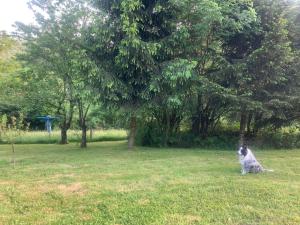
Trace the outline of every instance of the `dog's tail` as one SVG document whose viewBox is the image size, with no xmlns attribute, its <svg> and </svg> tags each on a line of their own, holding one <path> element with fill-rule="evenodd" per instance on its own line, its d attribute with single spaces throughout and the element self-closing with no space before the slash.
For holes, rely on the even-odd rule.
<svg viewBox="0 0 300 225">
<path fill-rule="evenodd" d="M 263 172 L 274 172 L 274 170 L 272 169 L 268 169 L 265 168 L 264 167 Z"/>
</svg>

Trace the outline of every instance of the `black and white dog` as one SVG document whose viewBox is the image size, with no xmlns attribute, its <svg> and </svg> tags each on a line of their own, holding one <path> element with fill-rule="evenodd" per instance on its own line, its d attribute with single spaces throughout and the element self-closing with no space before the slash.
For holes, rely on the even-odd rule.
<svg viewBox="0 0 300 225">
<path fill-rule="evenodd" d="M 274 170 L 269 170 L 262 167 L 262 165 L 258 162 L 250 149 L 245 145 L 244 145 L 238 149 L 239 160 L 242 167 L 241 173 L 244 175 L 247 173 L 258 173 L 268 171 L 272 172 Z"/>
</svg>

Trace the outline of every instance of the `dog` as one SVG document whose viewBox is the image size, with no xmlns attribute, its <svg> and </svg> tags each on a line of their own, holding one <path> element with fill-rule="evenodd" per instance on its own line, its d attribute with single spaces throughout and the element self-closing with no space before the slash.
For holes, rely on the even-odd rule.
<svg viewBox="0 0 300 225">
<path fill-rule="evenodd" d="M 247 173 L 257 173 L 269 171 L 269 172 L 273 172 L 273 170 L 265 169 L 256 159 L 254 155 L 250 149 L 245 145 L 244 145 L 240 147 L 238 151 L 239 159 L 240 163 L 242 167 L 241 171 L 242 175 L 245 175 Z"/>
</svg>

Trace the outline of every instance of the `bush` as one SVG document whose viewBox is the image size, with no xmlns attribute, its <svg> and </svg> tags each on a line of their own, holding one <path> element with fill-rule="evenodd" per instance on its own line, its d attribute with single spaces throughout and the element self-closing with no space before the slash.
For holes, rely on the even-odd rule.
<svg viewBox="0 0 300 225">
<path fill-rule="evenodd" d="M 289 149 L 296 148 L 300 148 L 300 133 L 298 132 L 287 132 L 280 131 L 276 132 L 268 132 L 259 134 L 258 136 L 249 141 L 249 143 L 262 148 L 273 148 L 280 149 L 284 148 Z"/>
<path fill-rule="evenodd" d="M 217 134 L 204 138 L 198 137 L 193 134 L 189 132 L 184 132 L 180 132 L 171 134 L 166 142 L 167 146 L 174 147 L 185 147 L 183 148 L 198 147 L 208 149 L 235 149 L 238 142 L 238 136 L 234 134 L 230 133 L 226 135 L 227 134 Z M 161 147 L 165 146 L 165 135 L 162 131 L 162 129 L 158 127 L 155 123 L 150 123 L 146 124 L 140 124 L 138 127 L 136 139 L 136 144 L 139 145 L 151 147 Z"/>
<path fill-rule="evenodd" d="M 197 147 L 205 149 L 227 149 L 236 150 L 239 140 L 239 135 L 238 131 L 222 129 L 216 131 L 208 136 L 204 138 L 196 136 L 189 132 L 180 132 L 171 134 L 166 142 L 167 146 L 174 147 L 182 147 L 186 148 L 193 147 Z M 263 148 L 287 149 L 296 148 L 300 148 L 300 131 L 293 129 L 283 129 L 275 131 L 264 130 L 255 136 L 246 137 L 246 142 L 250 147 Z M 147 146 L 154 147 L 160 147 L 165 146 L 164 134 L 161 129 L 157 125 L 153 123 L 143 124 L 139 127 L 137 134 L 137 145 Z"/>
<path fill-rule="evenodd" d="M 160 129 L 152 123 L 150 123 L 146 125 L 144 124 L 139 125 L 137 131 L 136 140 L 136 144 L 139 145 L 144 146 L 161 147 L 163 144 L 163 135 Z"/>
</svg>

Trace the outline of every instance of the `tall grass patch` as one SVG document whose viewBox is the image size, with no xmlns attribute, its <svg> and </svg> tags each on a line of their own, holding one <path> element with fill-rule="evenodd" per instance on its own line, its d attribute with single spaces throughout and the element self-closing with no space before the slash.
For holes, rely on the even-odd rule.
<svg viewBox="0 0 300 225">
<path fill-rule="evenodd" d="M 50 135 L 47 132 L 43 131 L 34 131 L 24 132 L 19 136 L 15 139 L 15 143 L 18 144 L 38 144 L 55 143 L 59 143 L 60 139 L 60 131 L 58 130 L 53 130 Z M 88 142 L 107 141 L 117 141 L 124 140 L 127 138 L 127 134 L 126 130 L 108 129 L 110 130 L 93 130 L 91 135 L 89 131 L 88 134 Z M 71 142 L 80 142 L 81 138 L 81 131 L 79 130 L 69 130 L 68 133 L 68 141 Z M 6 144 L 7 142 L 3 136 L 0 140 L 1 145 L 2 144 Z"/>
</svg>

